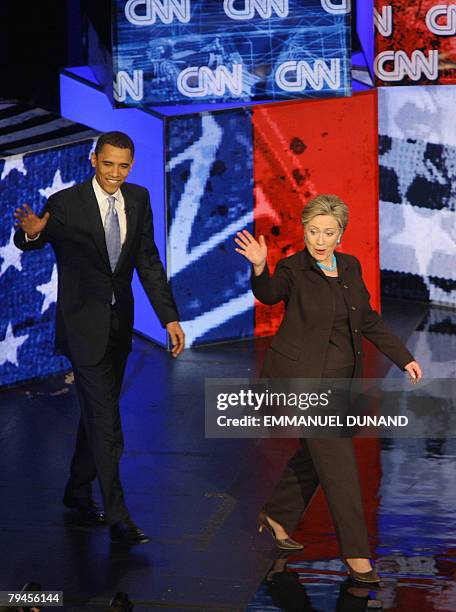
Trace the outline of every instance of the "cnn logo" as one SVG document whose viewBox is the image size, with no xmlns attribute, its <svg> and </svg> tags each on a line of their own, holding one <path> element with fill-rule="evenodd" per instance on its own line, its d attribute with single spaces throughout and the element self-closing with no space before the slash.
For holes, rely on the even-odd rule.
<svg viewBox="0 0 456 612">
<path fill-rule="evenodd" d="M 386 82 L 397 82 L 402 80 L 407 77 L 414 81 L 417 81 L 424 77 L 430 80 L 437 80 L 439 76 L 439 52 L 436 50 L 430 50 L 427 57 L 424 52 L 417 50 L 413 51 L 410 56 L 403 50 L 394 51 L 389 50 L 379 53 L 376 57 L 374 63 L 374 70 L 377 77 Z"/>
</svg>

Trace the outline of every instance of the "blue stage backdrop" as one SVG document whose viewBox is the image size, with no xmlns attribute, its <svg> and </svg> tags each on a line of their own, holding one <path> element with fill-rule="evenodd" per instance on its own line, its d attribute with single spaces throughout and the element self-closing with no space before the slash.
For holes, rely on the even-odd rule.
<svg viewBox="0 0 456 612">
<path fill-rule="evenodd" d="M 456 217 L 454 192 L 456 181 L 456 125 L 454 119 L 454 110 L 456 106 L 456 86 L 438 86 L 414 87 L 379 88 L 380 202 L 380 220 L 382 291 L 384 295 L 456 306 Z"/>
<path fill-rule="evenodd" d="M 57 269 L 53 252 L 50 245 L 38 251 L 24 253 L 16 248 L 13 242 L 14 209 L 26 202 L 37 212 L 41 210 L 47 199 L 52 193 L 86 180 L 92 175 L 89 156 L 94 144 L 94 138 L 74 143 L 29 153 L 24 153 L 2 157 L 0 152 L 0 290 L 0 386 L 43 377 L 67 369 L 70 363 L 63 356 L 55 356 L 53 352 L 55 314 L 57 291 Z"/>
<path fill-rule="evenodd" d="M 234 233 L 246 227 L 253 232 L 253 151 L 251 113 L 248 109 L 175 118 L 167 122 L 167 147 L 168 269 L 189 345 L 254 336 L 254 300 L 250 288 L 250 266 L 243 257 L 235 253 Z"/>
<path fill-rule="evenodd" d="M 113 0 L 113 32 L 112 49 L 107 49 L 106 58 L 112 53 L 115 102 L 120 105 L 144 107 L 165 104 L 188 104 L 206 102 L 281 100 L 295 98 L 351 95 L 350 0 Z"/>
</svg>

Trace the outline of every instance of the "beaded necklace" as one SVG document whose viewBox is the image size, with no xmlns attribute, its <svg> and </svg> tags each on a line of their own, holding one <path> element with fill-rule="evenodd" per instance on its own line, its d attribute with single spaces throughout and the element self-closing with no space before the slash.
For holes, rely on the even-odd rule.
<svg viewBox="0 0 456 612">
<path fill-rule="evenodd" d="M 331 272 L 335 271 L 337 267 L 337 264 L 336 259 L 334 253 L 333 256 L 332 262 L 330 266 L 326 266 L 323 264 L 317 261 L 317 266 L 321 269 Z"/>
</svg>

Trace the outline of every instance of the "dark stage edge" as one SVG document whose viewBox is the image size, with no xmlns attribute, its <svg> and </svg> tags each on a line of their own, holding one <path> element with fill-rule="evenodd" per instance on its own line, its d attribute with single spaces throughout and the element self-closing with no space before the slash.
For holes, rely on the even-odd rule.
<svg viewBox="0 0 456 612">
<path fill-rule="evenodd" d="M 255 602 L 259 586 L 277 555 L 268 537 L 256 534 L 256 515 L 295 446 L 294 440 L 213 440 L 204 438 L 204 377 L 244 377 L 256 374 L 270 339 L 243 341 L 189 350 L 175 362 L 160 348 L 136 336 L 123 387 L 122 410 L 126 450 L 122 462 L 122 476 L 132 517 L 153 539 L 149 545 L 124 551 L 110 545 L 107 529 L 81 527 L 60 504 L 79 418 L 74 386 L 63 377 L 2 392 L 0 399 L 0 494 L 1 498 L 0 565 L 0 588 L 17 589 L 30 580 L 41 582 L 45 590 L 64 590 L 65 610 L 103 610 L 115 591 L 126 591 L 135 603 L 135 611 L 152 610 L 231 612 L 246 610 L 251 602 L 256 610 L 278 609 L 258 606 Z M 428 314 L 427 306 L 394 300 L 384 302 L 384 316 L 399 335 L 407 339 Z M 371 361 L 371 377 L 387 369 L 384 358 Z"/>
</svg>

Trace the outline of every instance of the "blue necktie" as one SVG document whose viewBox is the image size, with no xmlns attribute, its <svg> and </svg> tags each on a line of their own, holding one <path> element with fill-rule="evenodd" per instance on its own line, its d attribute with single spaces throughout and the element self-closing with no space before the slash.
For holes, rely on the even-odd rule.
<svg viewBox="0 0 456 612">
<path fill-rule="evenodd" d="M 111 196 L 107 198 L 109 207 L 105 218 L 105 222 L 104 226 L 106 243 L 111 269 L 113 273 L 116 266 L 120 255 L 121 249 L 120 226 L 117 212 L 115 206 L 115 198 Z"/>
</svg>

